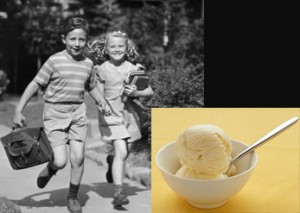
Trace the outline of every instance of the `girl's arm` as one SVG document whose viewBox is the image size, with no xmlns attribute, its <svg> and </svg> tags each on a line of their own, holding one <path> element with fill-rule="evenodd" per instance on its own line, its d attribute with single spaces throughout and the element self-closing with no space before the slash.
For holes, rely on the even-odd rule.
<svg viewBox="0 0 300 213">
<path fill-rule="evenodd" d="M 101 105 L 106 103 L 106 102 L 102 94 L 104 93 L 101 93 L 97 86 L 96 86 L 91 90 L 89 92 L 90 96 L 96 101 L 98 105 Z"/>
<path fill-rule="evenodd" d="M 16 108 L 14 117 L 13 122 L 13 127 L 16 128 L 23 128 L 25 125 L 26 127 L 26 119 L 22 113 L 27 104 L 36 92 L 39 90 L 40 86 L 37 82 L 33 81 L 32 80 L 26 88 L 22 95 L 18 105 Z"/>
<path fill-rule="evenodd" d="M 90 96 L 95 100 L 100 111 L 106 115 L 110 115 L 111 114 L 111 110 L 110 107 L 107 103 L 105 99 L 102 94 L 105 94 L 101 91 L 104 91 L 104 89 L 100 89 L 101 86 L 99 85 L 100 83 L 98 82 L 95 87 L 91 90 L 89 92 Z"/>
<path fill-rule="evenodd" d="M 96 101 L 96 103 L 98 110 L 107 116 L 111 114 L 111 110 L 109 105 L 107 103 L 103 95 L 104 93 L 104 89 L 103 84 L 101 89 L 100 83 L 97 79 L 99 78 L 98 69 L 99 68 L 96 64 L 96 66 L 94 66 L 91 75 L 92 80 L 89 81 L 91 82 L 90 87 L 91 88 L 89 91 L 90 96 Z"/>
<path fill-rule="evenodd" d="M 137 90 L 136 86 L 134 84 L 133 86 L 128 85 L 124 87 L 126 88 L 125 89 L 124 91 L 126 95 L 133 97 L 148 97 L 153 95 L 154 93 L 151 87 L 152 86 L 148 86 L 146 89 L 142 90 Z"/>
<path fill-rule="evenodd" d="M 153 95 L 154 93 L 150 85 L 145 89 L 143 90 L 137 90 L 137 87 L 134 85 L 127 85 L 124 87 L 124 91 L 127 96 L 134 97 L 148 97 Z M 138 62 L 135 66 L 137 70 L 145 70 L 145 67 L 139 63 Z"/>
</svg>

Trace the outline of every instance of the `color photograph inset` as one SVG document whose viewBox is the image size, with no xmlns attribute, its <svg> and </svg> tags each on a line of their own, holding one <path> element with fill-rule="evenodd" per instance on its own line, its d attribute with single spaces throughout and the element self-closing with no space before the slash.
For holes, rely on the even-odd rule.
<svg viewBox="0 0 300 213">
<path fill-rule="evenodd" d="M 152 212 L 157 213 L 166 208 L 171 212 L 278 212 L 299 212 L 299 126 L 300 108 L 200 108 L 196 109 L 188 108 L 152 109 Z M 255 143 L 263 143 L 253 151 L 246 154 L 237 160 L 234 158 Z"/>
</svg>

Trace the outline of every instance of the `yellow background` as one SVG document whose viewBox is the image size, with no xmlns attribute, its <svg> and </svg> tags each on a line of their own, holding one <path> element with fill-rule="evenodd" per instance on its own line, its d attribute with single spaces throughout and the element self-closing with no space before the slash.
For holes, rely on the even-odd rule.
<svg viewBox="0 0 300 213">
<path fill-rule="evenodd" d="M 245 187 L 237 194 L 230 199 L 224 206 L 214 209 L 208 210 L 198 209 L 191 206 L 184 200 L 172 191 L 164 181 L 156 163 L 155 157 L 159 149 L 166 144 L 176 140 L 179 133 L 194 125 L 203 124 L 213 124 L 221 128 L 232 139 L 243 142 L 250 145 L 274 128 L 285 121 L 293 117 L 300 117 L 300 108 L 188 108 L 168 108 L 158 109 L 152 109 L 152 213 L 170 212 L 174 213 L 213 212 L 300 212 L 299 203 L 299 172 L 300 168 L 299 159 L 299 131 L 300 133 L 299 121 L 294 125 L 256 150 L 259 158 L 258 163 Z"/>
</svg>

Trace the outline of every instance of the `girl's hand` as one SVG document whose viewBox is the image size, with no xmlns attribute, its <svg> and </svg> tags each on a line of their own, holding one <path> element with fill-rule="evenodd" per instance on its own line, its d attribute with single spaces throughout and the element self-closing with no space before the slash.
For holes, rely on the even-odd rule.
<svg viewBox="0 0 300 213">
<path fill-rule="evenodd" d="M 124 93 L 128 96 L 137 96 L 137 87 L 134 85 L 127 85 L 125 86 L 124 87 Z"/>
<path fill-rule="evenodd" d="M 27 125 L 26 119 L 22 113 L 20 112 L 16 112 L 13 120 L 13 124 L 12 128 L 14 129 L 26 127 Z"/>
<path fill-rule="evenodd" d="M 145 70 L 145 68 L 142 64 L 138 63 L 137 62 L 136 66 L 138 70 Z"/>
<path fill-rule="evenodd" d="M 98 108 L 100 112 L 104 114 L 106 116 L 108 116 L 112 114 L 112 112 L 110 106 L 106 103 L 101 104 L 103 105 L 97 105 Z"/>
</svg>

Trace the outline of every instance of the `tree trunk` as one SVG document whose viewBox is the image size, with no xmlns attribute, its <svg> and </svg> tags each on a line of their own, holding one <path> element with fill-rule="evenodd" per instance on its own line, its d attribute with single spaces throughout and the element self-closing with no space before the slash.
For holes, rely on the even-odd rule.
<svg viewBox="0 0 300 213">
<path fill-rule="evenodd" d="M 37 61 L 37 72 L 40 70 L 41 66 L 41 53 L 39 48 L 38 46 Z M 37 99 L 38 101 L 41 97 L 42 99 L 42 91 L 40 90 L 38 90 L 35 95 L 35 96 Z"/>
<path fill-rule="evenodd" d="M 13 57 L 14 58 L 13 61 L 14 61 L 13 66 L 13 91 L 14 93 L 18 91 L 18 78 L 19 72 L 18 74 L 19 58 L 19 50 L 18 45 L 14 52 Z"/>
<path fill-rule="evenodd" d="M 38 51 L 37 60 L 37 73 L 41 67 L 41 56 L 40 51 Z"/>
<path fill-rule="evenodd" d="M 202 7 L 201 5 L 202 9 L 200 10 L 202 10 L 201 15 L 201 19 L 205 20 L 204 19 L 204 0 L 202 0 Z"/>
</svg>

